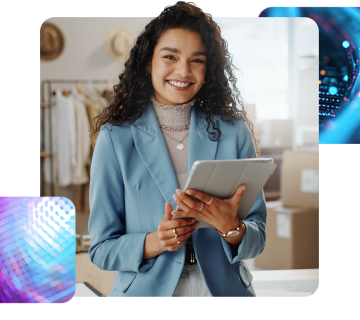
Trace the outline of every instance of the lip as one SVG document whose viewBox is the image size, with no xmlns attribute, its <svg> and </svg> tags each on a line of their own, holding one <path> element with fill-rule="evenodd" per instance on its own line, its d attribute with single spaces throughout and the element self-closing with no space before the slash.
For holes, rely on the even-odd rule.
<svg viewBox="0 0 360 320">
<path fill-rule="evenodd" d="M 168 85 L 169 85 L 176 90 L 180 91 L 184 91 L 186 90 L 194 84 L 195 83 L 193 83 L 189 81 L 183 81 L 175 79 L 169 79 L 165 80 Z M 190 82 L 190 85 L 189 85 L 185 87 L 179 87 L 175 86 L 168 82 L 170 81 L 174 81 L 183 83 L 187 83 Z"/>
</svg>

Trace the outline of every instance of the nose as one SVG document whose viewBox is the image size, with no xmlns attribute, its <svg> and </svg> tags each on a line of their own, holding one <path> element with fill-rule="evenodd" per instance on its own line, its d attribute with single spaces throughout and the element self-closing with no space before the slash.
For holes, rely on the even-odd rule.
<svg viewBox="0 0 360 320">
<path fill-rule="evenodd" d="M 186 61 L 179 61 L 175 73 L 185 78 L 191 75 L 191 70 L 190 63 Z"/>
</svg>

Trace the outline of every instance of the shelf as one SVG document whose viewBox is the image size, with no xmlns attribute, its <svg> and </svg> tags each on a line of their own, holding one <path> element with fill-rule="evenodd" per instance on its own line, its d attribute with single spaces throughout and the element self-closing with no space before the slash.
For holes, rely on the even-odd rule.
<svg viewBox="0 0 360 320">
<path fill-rule="evenodd" d="M 40 151 L 40 157 L 44 157 L 43 158 L 47 157 L 51 157 L 51 153 L 50 152 Z"/>
</svg>

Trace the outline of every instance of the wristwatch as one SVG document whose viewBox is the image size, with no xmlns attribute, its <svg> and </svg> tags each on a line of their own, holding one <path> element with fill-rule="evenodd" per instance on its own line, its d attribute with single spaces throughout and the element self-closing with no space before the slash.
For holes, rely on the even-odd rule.
<svg viewBox="0 0 360 320">
<path fill-rule="evenodd" d="M 225 233 L 224 233 L 219 230 L 215 228 L 216 231 L 225 239 L 225 238 L 229 238 L 237 236 L 241 233 L 241 228 L 242 222 L 239 218 L 239 225 L 235 230 L 231 230 Z"/>
</svg>

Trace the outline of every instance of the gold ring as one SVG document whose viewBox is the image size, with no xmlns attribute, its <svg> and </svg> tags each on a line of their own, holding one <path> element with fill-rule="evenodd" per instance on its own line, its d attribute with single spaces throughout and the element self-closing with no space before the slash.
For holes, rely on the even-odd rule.
<svg viewBox="0 0 360 320">
<path fill-rule="evenodd" d="M 201 207 L 198 211 L 201 211 L 203 208 L 204 204 L 203 201 Z"/>
<path fill-rule="evenodd" d="M 177 234 L 175 237 L 176 241 L 177 239 L 177 244 L 181 243 L 180 242 L 177 237 Z"/>
<path fill-rule="evenodd" d="M 213 199 L 211 196 L 211 200 L 207 203 L 204 203 L 208 205 L 209 203 L 210 205 Z"/>
<path fill-rule="evenodd" d="M 177 240 L 177 236 L 178 236 L 175 230 L 175 228 L 172 229 L 175 237 Z"/>
</svg>

